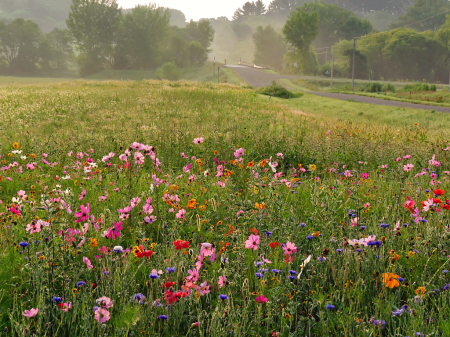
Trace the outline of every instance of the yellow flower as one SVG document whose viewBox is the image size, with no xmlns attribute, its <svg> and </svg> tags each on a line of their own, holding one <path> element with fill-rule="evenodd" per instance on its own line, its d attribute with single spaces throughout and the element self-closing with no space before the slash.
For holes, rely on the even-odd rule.
<svg viewBox="0 0 450 337">
<path fill-rule="evenodd" d="M 311 164 L 308 166 L 310 171 L 312 171 L 316 170 L 317 167 L 315 166 L 317 165 Z"/>
<path fill-rule="evenodd" d="M 14 142 L 13 144 L 13 148 L 16 149 L 20 148 L 19 147 L 19 143 L 18 142 Z"/>
<path fill-rule="evenodd" d="M 90 239 L 90 244 L 92 248 L 96 248 L 98 244 L 97 239 L 93 238 Z"/>
</svg>

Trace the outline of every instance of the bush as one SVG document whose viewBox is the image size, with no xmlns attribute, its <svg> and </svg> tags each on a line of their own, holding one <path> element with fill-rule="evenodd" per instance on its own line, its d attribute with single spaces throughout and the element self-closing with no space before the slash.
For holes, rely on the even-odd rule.
<svg viewBox="0 0 450 337">
<path fill-rule="evenodd" d="M 409 85 L 405 85 L 402 90 L 406 92 L 417 92 L 426 91 L 430 91 L 430 87 L 428 84 L 424 83 L 417 83 L 415 84 Z"/>
<path fill-rule="evenodd" d="M 366 85 L 363 89 L 364 92 L 369 92 L 374 93 L 381 92 L 382 90 L 382 84 L 381 84 L 377 82 L 373 83 L 370 83 Z"/>
<path fill-rule="evenodd" d="M 286 99 L 294 98 L 303 96 L 299 93 L 293 93 L 288 90 L 282 86 L 273 81 L 271 85 L 269 86 L 264 87 L 258 90 L 257 92 L 264 95 L 276 97 Z"/>
<path fill-rule="evenodd" d="M 165 62 L 162 66 L 157 69 L 157 77 L 160 79 L 174 80 L 178 80 L 181 76 L 181 75 L 180 71 L 174 62 Z"/>
<path fill-rule="evenodd" d="M 430 91 L 436 91 L 437 89 L 436 85 L 434 84 L 433 83 L 430 87 Z"/>
<path fill-rule="evenodd" d="M 388 83 L 383 85 L 382 90 L 384 92 L 391 92 L 395 93 L 396 89 L 394 85 L 390 83 Z"/>
</svg>

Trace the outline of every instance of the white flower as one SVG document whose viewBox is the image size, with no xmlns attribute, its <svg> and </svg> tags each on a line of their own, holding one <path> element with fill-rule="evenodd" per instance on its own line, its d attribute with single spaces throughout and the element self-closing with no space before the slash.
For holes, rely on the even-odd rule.
<svg viewBox="0 0 450 337">
<path fill-rule="evenodd" d="M 61 188 L 61 185 L 58 184 L 54 187 L 58 188 Z"/>
<path fill-rule="evenodd" d="M 13 203 L 21 204 L 22 202 L 23 201 L 19 198 L 13 197 L 12 200 Z"/>
<path fill-rule="evenodd" d="M 152 194 L 154 191 L 154 184 L 151 184 L 149 189 Z"/>
<path fill-rule="evenodd" d="M 26 158 L 28 157 L 24 156 L 19 157 L 23 160 L 28 159 Z"/>
<path fill-rule="evenodd" d="M 122 252 L 124 250 L 122 246 L 115 246 L 113 249 L 113 251 L 118 252 Z"/>
<path fill-rule="evenodd" d="M 93 168 L 97 168 L 99 166 L 95 163 L 89 163 L 89 166 Z"/>
<path fill-rule="evenodd" d="M 15 154 L 20 154 L 23 152 L 20 150 L 13 150 L 12 153 Z"/>
<path fill-rule="evenodd" d="M 61 179 L 66 180 L 70 180 L 71 179 L 70 175 L 65 175 L 67 176 L 61 177 Z"/>
</svg>

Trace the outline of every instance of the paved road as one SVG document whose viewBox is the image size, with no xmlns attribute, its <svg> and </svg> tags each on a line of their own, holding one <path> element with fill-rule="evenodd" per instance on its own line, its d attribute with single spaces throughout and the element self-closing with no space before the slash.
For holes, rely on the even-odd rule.
<svg viewBox="0 0 450 337">
<path fill-rule="evenodd" d="M 319 96 L 343 100 L 348 100 L 350 99 L 359 102 L 402 108 L 409 108 L 425 110 L 432 110 L 450 113 L 450 108 L 437 106 L 432 106 L 402 102 L 386 100 L 375 98 L 356 95 L 321 92 L 314 92 L 310 91 L 309 93 L 315 94 Z M 250 67 L 238 65 L 227 65 L 228 68 L 231 68 L 239 75 L 250 85 L 254 87 L 260 87 L 269 85 L 274 81 L 281 79 L 297 79 L 302 77 L 296 76 L 273 74 L 267 73 L 261 70 Z"/>
</svg>

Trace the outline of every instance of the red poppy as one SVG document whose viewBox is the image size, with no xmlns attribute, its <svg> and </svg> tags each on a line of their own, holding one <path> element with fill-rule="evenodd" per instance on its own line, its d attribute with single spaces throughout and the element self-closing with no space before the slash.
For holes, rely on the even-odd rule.
<svg viewBox="0 0 450 337">
<path fill-rule="evenodd" d="M 136 257 L 140 258 L 147 257 L 151 257 L 153 253 L 153 251 L 149 250 L 148 251 L 144 251 L 138 252 L 136 253 Z"/>
<path fill-rule="evenodd" d="M 190 246 L 188 241 L 184 241 L 179 239 L 173 242 L 174 246 L 175 244 L 176 250 L 180 250 L 184 248 L 184 249 L 188 249 Z"/>
<path fill-rule="evenodd" d="M 270 242 L 270 247 L 273 249 L 275 249 L 275 247 L 279 247 L 281 244 L 277 242 L 272 242 L 271 244 Z"/>
<path fill-rule="evenodd" d="M 250 231 L 251 232 L 255 235 L 258 235 L 258 230 L 255 228 L 251 228 Z"/>
<path fill-rule="evenodd" d="M 433 190 L 433 193 L 438 196 L 442 196 L 445 192 L 446 191 L 439 189 L 435 189 L 437 190 Z"/>
<path fill-rule="evenodd" d="M 436 204 L 437 202 L 438 204 L 442 203 L 442 201 L 436 198 L 431 199 L 434 201 L 432 202 Z"/>
<path fill-rule="evenodd" d="M 176 282 L 172 282 L 168 281 L 169 282 L 162 283 L 161 286 L 163 288 L 171 288 L 174 284 L 175 286 Z"/>
<path fill-rule="evenodd" d="M 94 290 L 97 286 L 97 284 L 96 283 L 92 283 L 92 287 Z"/>
</svg>

